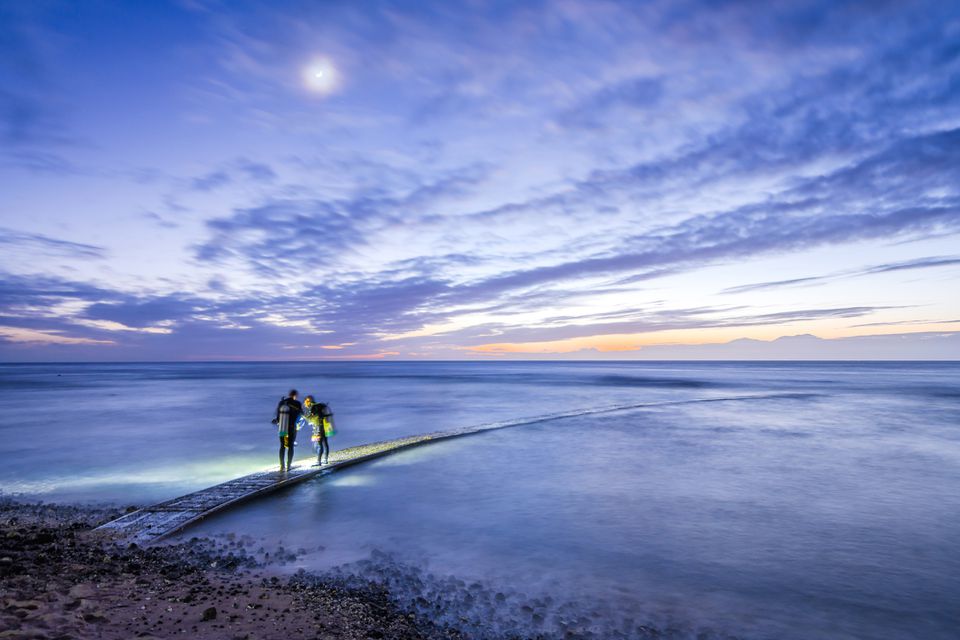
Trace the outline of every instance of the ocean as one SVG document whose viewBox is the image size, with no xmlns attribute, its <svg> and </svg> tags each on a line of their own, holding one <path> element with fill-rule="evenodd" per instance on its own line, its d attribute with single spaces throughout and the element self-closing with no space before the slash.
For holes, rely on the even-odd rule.
<svg viewBox="0 0 960 640">
<path fill-rule="evenodd" d="M 0 365 L 0 485 L 4 494 L 45 501 L 149 504 L 277 463 L 276 428 L 270 423 L 277 400 L 292 386 L 332 405 L 339 431 L 332 448 L 489 422 L 618 404 L 642 405 L 630 410 L 549 421 L 427 445 L 317 479 L 211 518 L 181 536 L 244 536 L 255 545 L 297 550 L 296 557 L 276 570 L 384 581 L 407 606 L 430 610 L 430 593 L 446 603 L 436 614 L 482 638 L 508 634 L 607 637 L 843 639 L 957 638 L 960 632 L 960 363 L 487 362 L 475 363 L 330 362 L 326 363 L 46 364 Z M 304 464 L 312 457 L 306 433 L 297 452 Z"/>
</svg>

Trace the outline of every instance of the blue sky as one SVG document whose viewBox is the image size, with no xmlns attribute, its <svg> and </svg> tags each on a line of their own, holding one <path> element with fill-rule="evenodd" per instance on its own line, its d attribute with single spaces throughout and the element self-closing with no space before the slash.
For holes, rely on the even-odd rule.
<svg viewBox="0 0 960 640">
<path fill-rule="evenodd" d="M 0 360 L 320 359 L 327 358 L 960 358 L 960 7 L 950 2 L 611 2 L 599 0 L 540 2 L 60 2 L 0 0 Z"/>
</svg>

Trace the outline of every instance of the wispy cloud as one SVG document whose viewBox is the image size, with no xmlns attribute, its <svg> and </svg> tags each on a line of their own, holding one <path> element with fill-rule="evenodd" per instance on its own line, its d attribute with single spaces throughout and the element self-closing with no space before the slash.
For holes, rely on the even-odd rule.
<svg viewBox="0 0 960 640">
<path fill-rule="evenodd" d="M 251 161 L 245 158 L 239 158 L 219 168 L 189 180 L 189 188 L 196 191 L 206 192 L 215 190 L 237 181 L 244 181 L 258 183 L 270 183 L 277 178 L 276 172 L 268 163 Z"/>
<path fill-rule="evenodd" d="M 192 189 L 199 191 L 209 191 L 225 185 L 231 181 L 231 177 L 226 171 L 218 170 L 192 179 L 190 184 Z"/>
<path fill-rule="evenodd" d="M 494 342 L 501 344 L 521 344 L 535 342 L 550 342 L 597 336 L 632 335 L 681 330 L 696 330 L 737 327 L 784 326 L 823 319 L 856 318 L 872 315 L 889 307 L 842 307 L 792 310 L 766 313 L 753 309 L 735 309 L 719 308 L 635 310 L 629 318 L 613 322 L 605 321 L 604 316 L 579 318 L 575 321 L 554 321 L 531 325 L 499 323 L 482 325 L 438 335 L 460 345 L 481 346 Z"/>
<path fill-rule="evenodd" d="M 863 323 L 852 325 L 854 327 L 880 327 L 921 325 L 922 326 L 960 324 L 960 319 L 951 319 L 945 320 L 924 318 L 920 319 L 896 321 L 877 322 Z"/>
<path fill-rule="evenodd" d="M 571 0 L 556 3 L 460 4 L 447 3 L 284 5 L 134 4 L 107 8 L 85 3 L 71 21 L 59 19 L 54 5 L 6 5 L 0 9 L 0 238 L 7 273 L 0 282 L 0 325 L 78 340 L 112 341 L 111 354 L 229 357 L 366 356 L 390 353 L 449 356 L 490 343 L 514 345 L 681 331 L 758 337 L 830 326 L 833 330 L 949 322 L 960 310 L 946 295 L 960 260 L 950 242 L 960 234 L 960 52 L 955 45 L 958 11 L 948 3 L 919 0 L 906 4 L 789 0 L 760 7 L 741 3 Z M 321 55 L 342 80 L 336 92 L 317 95 L 302 84 L 304 65 Z M 44 353 L 96 354 L 97 343 L 47 342 Z M 776 304 L 761 291 L 803 286 L 803 298 Z M 868 276 L 886 286 L 852 292 L 840 282 Z M 98 92 L 88 92 L 80 77 L 98 77 Z M 129 38 L 118 38 L 111 24 L 127 24 Z"/>
<path fill-rule="evenodd" d="M 55 84 L 49 71 L 49 61 L 42 44 L 43 29 L 31 18 L 29 7 L 7 3 L 0 10 L 0 105 L 0 165 L 47 173 L 66 174 L 76 168 L 60 154 L 63 149 L 76 144 L 76 138 L 70 131 L 62 101 L 56 97 Z"/>
<path fill-rule="evenodd" d="M 883 264 L 852 271 L 843 271 L 825 275 L 756 283 L 727 288 L 721 293 L 743 293 L 783 287 L 806 286 L 825 283 L 840 279 L 860 277 L 868 275 L 910 270 L 917 270 L 960 265 L 960 256 L 940 256 L 923 258 L 893 263 Z"/>
<path fill-rule="evenodd" d="M 50 254 L 80 258 L 105 258 L 105 251 L 103 247 L 55 238 L 42 234 L 20 231 L 0 226 L 0 246 L 6 246 L 8 251 L 15 247 L 19 250 L 30 251 L 42 254 Z"/>
<path fill-rule="evenodd" d="M 13 327 L 0 326 L 0 341 L 5 341 L 30 345 L 39 345 L 43 346 L 54 345 L 114 345 L 114 341 L 88 338 L 67 336 L 53 331 L 42 331 Z"/>
<path fill-rule="evenodd" d="M 337 199 L 303 198 L 273 198 L 258 206 L 236 210 L 228 217 L 209 220 L 207 225 L 213 233 L 212 238 L 198 247 L 197 254 L 201 260 L 216 260 L 232 256 L 242 257 L 256 271 L 266 274 L 279 274 L 297 272 L 331 263 L 330 254 L 348 252 L 366 244 L 375 234 L 428 218 L 445 201 L 464 194 L 485 178 L 486 170 L 481 166 L 470 166 L 430 182 L 423 182 L 400 192 L 385 192 L 379 188 L 364 188 L 347 198 Z"/>
<path fill-rule="evenodd" d="M 633 110 L 648 109 L 658 104 L 664 94 L 664 82 L 661 78 L 635 77 L 612 84 L 606 85 L 574 106 L 562 112 L 557 118 L 557 123 L 564 127 L 583 128 L 602 128 L 604 123 L 621 116 L 617 112 L 618 108 Z"/>
</svg>

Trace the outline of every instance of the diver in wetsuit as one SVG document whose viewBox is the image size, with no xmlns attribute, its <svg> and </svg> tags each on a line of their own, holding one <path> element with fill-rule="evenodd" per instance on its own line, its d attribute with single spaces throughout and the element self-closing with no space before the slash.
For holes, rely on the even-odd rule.
<svg viewBox="0 0 960 640">
<path fill-rule="evenodd" d="M 304 421 L 312 426 L 312 440 L 318 456 L 316 466 L 328 463 L 330 449 L 328 437 L 334 433 L 333 422 L 333 415 L 327 404 L 316 402 L 311 394 L 305 397 L 303 408 Z"/>
<path fill-rule="evenodd" d="M 280 441 L 279 456 L 281 472 L 290 469 L 292 464 L 297 427 L 297 421 L 302 412 L 302 404 L 297 400 L 298 392 L 294 388 L 278 404 L 274 422 L 278 427 L 278 433 Z M 286 467 L 284 463 L 284 455 L 286 449 Z"/>
</svg>

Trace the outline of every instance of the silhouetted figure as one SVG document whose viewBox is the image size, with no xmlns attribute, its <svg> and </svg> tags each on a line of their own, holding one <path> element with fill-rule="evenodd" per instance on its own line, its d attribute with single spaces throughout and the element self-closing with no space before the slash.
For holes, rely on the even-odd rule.
<svg viewBox="0 0 960 640">
<path fill-rule="evenodd" d="M 279 456 L 281 472 L 289 469 L 292 465 L 297 427 L 297 421 L 302 413 L 302 404 L 297 400 L 298 394 L 297 390 L 293 389 L 278 404 L 274 423 L 278 425 L 278 432 L 280 441 Z M 284 452 L 286 451 L 286 467 L 284 460 Z"/>
</svg>

